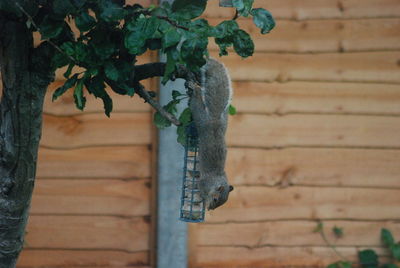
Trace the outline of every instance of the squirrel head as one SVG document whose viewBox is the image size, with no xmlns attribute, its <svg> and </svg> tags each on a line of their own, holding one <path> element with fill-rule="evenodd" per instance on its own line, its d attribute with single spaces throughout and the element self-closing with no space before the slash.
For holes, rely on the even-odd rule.
<svg viewBox="0 0 400 268">
<path fill-rule="evenodd" d="M 202 189 L 207 189 L 206 191 L 202 191 L 202 194 L 204 201 L 205 199 L 206 207 L 209 210 L 213 210 L 218 207 L 222 205 L 228 200 L 229 194 L 234 188 L 233 186 L 228 184 L 226 180 L 226 178 L 222 178 L 219 180 L 217 179 L 213 180 L 213 181 L 212 185 L 204 185 L 209 187 L 202 187 Z"/>
</svg>

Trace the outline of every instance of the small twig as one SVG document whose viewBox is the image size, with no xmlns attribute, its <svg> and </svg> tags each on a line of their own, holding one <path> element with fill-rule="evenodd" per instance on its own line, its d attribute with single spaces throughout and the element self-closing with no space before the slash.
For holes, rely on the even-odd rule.
<svg viewBox="0 0 400 268">
<path fill-rule="evenodd" d="M 139 82 L 135 82 L 134 86 L 135 90 L 136 93 L 148 103 L 164 117 L 170 121 L 172 123 L 177 126 L 181 125 L 180 121 L 172 114 L 166 111 L 158 102 L 153 99 L 145 88 Z"/>
<path fill-rule="evenodd" d="M 232 20 L 236 20 L 239 16 L 239 13 L 237 9 L 236 9 L 234 17 L 233 16 Z"/>
<path fill-rule="evenodd" d="M 336 246 L 331 244 L 327 238 L 323 229 L 323 226 L 322 228 L 319 232 L 325 243 L 334 251 L 336 255 L 342 259 L 344 261 L 348 261 L 336 248 Z"/>
<path fill-rule="evenodd" d="M 34 21 L 31 15 L 28 14 L 18 2 L 15 3 L 15 4 L 21 11 L 23 13 L 26 15 L 29 21 L 34 27 L 36 30 L 40 32 L 40 29 Z M 69 59 L 75 63 L 76 63 L 75 59 L 69 55 L 67 54 L 58 46 L 52 41 L 49 39 L 43 39 L 46 41 L 51 45 L 57 50 L 61 53 L 68 57 Z"/>
<path fill-rule="evenodd" d="M 165 16 L 155 15 L 155 17 L 166 21 L 170 24 L 177 28 L 183 29 L 184 30 L 189 31 L 190 29 L 184 26 L 182 26 L 178 24 L 174 21 L 173 21 L 169 18 Z M 147 9 L 142 9 L 137 12 L 144 14 L 145 15 L 153 15 L 150 13 L 152 12 Z"/>
<path fill-rule="evenodd" d="M 159 15 L 155 16 L 160 19 L 162 19 L 166 21 L 175 27 L 178 28 L 188 31 L 190 30 L 189 28 L 182 26 L 171 20 L 168 17 L 164 16 L 157 16 Z"/>
</svg>

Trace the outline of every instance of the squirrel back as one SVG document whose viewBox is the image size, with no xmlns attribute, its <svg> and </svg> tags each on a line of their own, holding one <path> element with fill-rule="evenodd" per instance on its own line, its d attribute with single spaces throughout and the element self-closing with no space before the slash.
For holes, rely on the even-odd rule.
<svg viewBox="0 0 400 268">
<path fill-rule="evenodd" d="M 206 65 L 202 69 L 201 73 L 202 77 L 201 90 L 192 92 L 189 105 L 192 112 L 193 120 L 196 126 L 199 137 L 199 160 L 200 182 L 200 191 L 208 209 L 214 209 L 227 201 L 230 192 L 234 188 L 228 184 L 224 169 L 226 157 L 225 132 L 226 132 L 228 117 L 228 109 L 232 95 L 232 89 L 229 75 L 224 65 L 214 59 L 208 58 Z"/>
</svg>

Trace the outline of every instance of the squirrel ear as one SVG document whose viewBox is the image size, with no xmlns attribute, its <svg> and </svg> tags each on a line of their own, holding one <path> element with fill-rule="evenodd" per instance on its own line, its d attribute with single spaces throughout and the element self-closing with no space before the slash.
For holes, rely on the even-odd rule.
<svg viewBox="0 0 400 268">
<path fill-rule="evenodd" d="M 229 185 L 229 192 L 233 191 L 234 189 L 235 188 L 231 185 Z"/>
</svg>

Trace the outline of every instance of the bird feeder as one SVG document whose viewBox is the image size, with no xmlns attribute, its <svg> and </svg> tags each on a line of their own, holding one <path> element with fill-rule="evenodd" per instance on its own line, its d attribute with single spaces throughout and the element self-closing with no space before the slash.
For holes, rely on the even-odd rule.
<svg viewBox="0 0 400 268">
<path fill-rule="evenodd" d="M 180 215 L 180 220 L 187 222 L 203 222 L 205 215 L 205 201 L 201 198 L 199 186 L 200 180 L 200 172 L 198 169 L 198 134 L 195 125 L 192 123 L 186 127 L 186 140 L 184 162 L 183 178 L 181 202 Z"/>
</svg>

